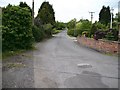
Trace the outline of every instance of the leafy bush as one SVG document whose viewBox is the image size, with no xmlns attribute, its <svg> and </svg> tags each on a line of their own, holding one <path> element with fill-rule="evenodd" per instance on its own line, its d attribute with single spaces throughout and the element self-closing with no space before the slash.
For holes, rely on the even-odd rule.
<svg viewBox="0 0 120 90">
<path fill-rule="evenodd" d="M 76 19 L 73 19 L 67 23 L 67 28 L 70 29 L 76 28 L 75 27 Z"/>
<path fill-rule="evenodd" d="M 82 35 L 83 31 L 84 32 L 90 33 L 90 30 L 92 26 L 91 22 L 87 20 L 83 20 L 81 21 L 76 24 L 76 34 L 74 35 Z M 85 35 L 88 36 L 90 35 Z"/>
<path fill-rule="evenodd" d="M 61 30 L 56 30 L 56 29 L 55 27 L 52 31 L 52 34 L 56 34 L 61 32 Z"/>
<path fill-rule="evenodd" d="M 58 30 L 63 30 L 66 26 L 66 24 L 62 22 L 58 22 L 58 20 L 55 24 L 55 28 Z"/>
<path fill-rule="evenodd" d="M 28 6 L 26 2 L 20 2 L 19 6 L 23 8 L 28 8 L 30 10 L 31 14 L 32 17 L 32 8 L 31 10 L 30 6 Z"/>
<path fill-rule="evenodd" d="M 79 31 L 81 33 L 79 33 L 81 36 L 82 32 L 85 32 L 90 33 L 90 32 L 92 25 L 90 21 L 84 20 L 86 21 L 82 21 Z M 87 34 L 87 36 L 88 36 L 88 35 Z"/>
<path fill-rule="evenodd" d="M 41 27 L 43 23 L 39 17 L 37 17 L 34 19 L 34 23 L 37 27 Z"/>
<path fill-rule="evenodd" d="M 114 40 L 114 37 L 112 33 L 110 32 L 106 35 L 106 39 L 109 40 Z"/>
<path fill-rule="evenodd" d="M 3 18 L 1 19 L 3 19 L 2 22 L 3 20 L 2 25 L 3 23 L 2 32 L 2 44 L 3 48 L 2 46 L 3 51 L 8 50 L 24 49 L 27 49 L 31 47 L 34 39 L 32 33 L 32 22 L 31 15 L 30 11 L 26 8 L 22 8 L 18 6 L 9 6 L 3 9 L 5 10 L 2 13 Z"/>
<path fill-rule="evenodd" d="M 110 29 L 109 31 L 108 29 L 107 35 L 106 33 L 105 39 L 114 41 L 118 41 L 118 34 L 119 32 L 115 29 Z"/>
<path fill-rule="evenodd" d="M 42 40 L 45 36 L 45 34 L 42 27 L 41 28 L 39 27 L 38 29 L 38 27 L 34 25 L 32 28 L 33 35 L 35 39 L 36 42 L 38 42 Z"/>
<path fill-rule="evenodd" d="M 97 28 L 98 29 L 103 29 L 104 30 L 108 28 L 103 24 L 102 24 L 99 22 L 95 22 L 94 24 Z"/>
<path fill-rule="evenodd" d="M 89 37 L 91 37 L 91 39 L 97 30 L 97 28 L 96 24 L 92 24 L 91 31 L 90 29 Z"/>
<path fill-rule="evenodd" d="M 96 40 L 105 38 L 106 32 L 101 30 L 97 30 L 94 35 L 94 39 L 96 39 Z"/>
<path fill-rule="evenodd" d="M 75 36 L 76 38 L 77 34 L 76 23 L 76 19 L 75 18 L 73 19 L 66 24 L 66 25 L 68 29 L 67 34 L 71 36 Z"/>
<path fill-rule="evenodd" d="M 50 24 L 47 24 L 43 25 L 43 27 L 46 35 L 46 37 L 48 37 L 52 36 L 52 27 L 54 27 Z"/>
<path fill-rule="evenodd" d="M 73 36 L 74 36 L 74 29 L 70 29 L 72 30 L 68 30 L 67 33 L 68 35 Z"/>
<path fill-rule="evenodd" d="M 84 36 L 87 37 L 89 36 L 89 32 L 88 31 L 84 31 L 83 30 L 82 35 L 86 35 Z"/>
</svg>

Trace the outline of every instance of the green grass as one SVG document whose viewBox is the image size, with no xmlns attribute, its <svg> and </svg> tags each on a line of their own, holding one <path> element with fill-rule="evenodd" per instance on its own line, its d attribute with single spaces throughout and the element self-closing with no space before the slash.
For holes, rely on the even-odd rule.
<svg viewBox="0 0 120 90">
<path fill-rule="evenodd" d="M 5 59 L 12 56 L 21 54 L 22 53 L 26 51 L 33 50 L 37 49 L 33 46 L 34 47 L 32 47 L 28 49 L 19 50 L 13 51 L 8 51 L 2 52 L 2 57 L 1 55 L 2 59 Z"/>
<path fill-rule="evenodd" d="M 25 50 L 18 50 L 14 51 L 7 51 L 2 53 L 2 59 L 4 59 L 12 56 L 17 55 L 21 53 L 27 51 Z"/>
<path fill-rule="evenodd" d="M 115 54 L 106 52 L 106 53 L 103 54 L 110 56 L 117 56 L 118 58 L 118 54 L 116 52 Z"/>
<path fill-rule="evenodd" d="M 15 68 L 18 67 L 16 68 L 24 67 L 27 65 L 20 63 L 8 63 L 7 66 L 7 68 Z"/>
</svg>

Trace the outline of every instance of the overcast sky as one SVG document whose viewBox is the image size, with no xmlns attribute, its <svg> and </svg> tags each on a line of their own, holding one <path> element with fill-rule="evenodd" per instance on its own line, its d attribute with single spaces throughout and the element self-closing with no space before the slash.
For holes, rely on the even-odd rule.
<svg viewBox="0 0 120 90">
<path fill-rule="evenodd" d="M 118 3 L 120 0 L 47 0 L 45 1 L 49 1 L 50 4 L 52 4 L 54 9 L 55 13 L 56 20 L 64 22 L 67 22 L 71 20 L 72 19 L 77 18 L 75 19 L 79 20 L 83 18 L 84 19 L 89 19 L 90 21 L 90 16 L 89 12 L 95 12 L 94 16 L 93 21 L 97 20 L 98 22 L 99 13 L 103 5 L 113 7 L 114 9 L 114 14 L 118 12 Z M 10 3 L 10 4 L 14 5 L 18 5 L 20 1 L 26 2 L 31 8 L 32 4 L 32 0 L 0 0 L 0 5 L 1 7 L 6 6 Z M 35 17 L 37 14 L 38 10 L 40 7 L 40 6 L 45 0 L 34 0 L 35 2 Z"/>
</svg>

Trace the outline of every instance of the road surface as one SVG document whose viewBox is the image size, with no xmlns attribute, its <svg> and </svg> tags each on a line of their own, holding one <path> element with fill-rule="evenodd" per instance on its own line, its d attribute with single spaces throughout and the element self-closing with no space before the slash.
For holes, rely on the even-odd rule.
<svg viewBox="0 0 120 90">
<path fill-rule="evenodd" d="M 51 38 L 51 39 L 46 40 L 36 44 L 36 48 L 38 49 L 30 53 L 30 56 L 28 56 L 28 53 L 23 54 L 23 55 L 12 58 L 13 59 L 17 58 L 18 61 L 24 62 L 24 64 L 29 67 L 23 67 L 15 69 L 16 68 L 8 69 L 4 68 L 3 73 L 3 87 L 20 87 L 49 88 L 118 88 L 118 58 L 115 56 L 109 56 L 93 50 L 88 48 L 86 48 L 80 45 L 73 39 L 66 34 L 66 30 L 65 30 Z M 9 59 L 7 62 L 10 61 Z"/>
<path fill-rule="evenodd" d="M 35 87 L 38 88 L 117 88 L 118 86 L 118 59 L 117 57 L 109 56 L 105 55 L 90 49 L 82 47 L 83 46 L 78 45 L 78 43 L 74 40 L 67 36 L 66 31 L 62 31 L 64 32 L 60 33 L 53 38 L 44 42 L 36 44 L 39 49 L 39 51 L 34 53 L 34 75 Z M 87 66 L 77 66 L 80 64 L 87 64 Z"/>
</svg>

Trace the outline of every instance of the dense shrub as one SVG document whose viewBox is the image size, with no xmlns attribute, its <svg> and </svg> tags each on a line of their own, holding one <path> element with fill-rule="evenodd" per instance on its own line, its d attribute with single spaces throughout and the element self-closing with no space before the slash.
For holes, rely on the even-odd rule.
<svg viewBox="0 0 120 90">
<path fill-rule="evenodd" d="M 90 31 L 89 36 L 90 37 L 92 38 L 95 33 L 97 30 L 97 26 L 94 24 L 93 24 Z"/>
<path fill-rule="evenodd" d="M 2 32 L 2 44 L 3 48 L 2 46 L 3 51 L 8 50 L 24 49 L 27 49 L 31 47 L 34 39 L 32 33 L 32 24 L 31 15 L 30 11 L 26 8 L 22 8 L 18 6 L 7 6 L 2 13 L 3 18 L 1 19 L 3 19 L 2 22 L 3 20 L 2 25 L 3 23 Z"/>
<path fill-rule="evenodd" d="M 89 36 L 89 32 L 87 31 L 83 31 L 82 34 L 82 36 L 88 37 Z"/>
<path fill-rule="evenodd" d="M 109 40 L 114 40 L 114 37 L 112 33 L 110 32 L 108 32 L 106 36 L 106 39 Z"/>
<path fill-rule="evenodd" d="M 62 30 L 65 29 L 66 25 L 66 24 L 62 22 L 58 22 L 58 20 L 55 24 L 55 28 L 58 30 Z"/>
<path fill-rule="evenodd" d="M 103 29 L 104 30 L 108 28 L 103 24 L 102 24 L 99 22 L 95 22 L 94 24 L 97 28 L 98 29 Z"/>
<path fill-rule="evenodd" d="M 115 41 L 119 40 L 118 39 L 118 31 L 115 29 L 110 29 L 105 31 L 103 30 L 97 30 L 94 35 L 94 39 L 98 40 L 99 39 L 105 39 Z"/>
<path fill-rule="evenodd" d="M 67 27 L 68 29 L 72 29 L 75 28 L 76 20 L 77 19 L 73 19 L 67 23 Z"/>
<path fill-rule="evenodd" d="M 92 25 L 90 21 L 88 20 L 83 20 L 76 23 L 76 24 L 75 26 L 75 21 L 73 19 L 72 21 L 68 23 L 69 28 L 68 26 L 69 31 L 68 29 L 68 35 L 75 36 L 75 37 L 79 35 L 81 36 L 84 31 L 90 33 L 90 30 Z M 89 36 L 88 34 L 87 36 Z M 72 27 L 71 28 L 71 26 L 72 26 Z"/>
<path fill-rule="evenodd" d="M 36 26 L 42 28 L 40 27 L 44 24 L 43 23 L 39 17 L 37 17 L 34 19 L 34 23 Z"/>
<path fill-rule="evenodd" d="M 53 29 L 52 30 L 52 34 L 56 34 L 61 32 L 63 30 L 58 30 L 55 28 Z"/>
<path fill-rule="evenodd" d="M 96 40 L 105 38 L 105 36 L 107 32 L 101 30 L 97 30 L 94 35 L 94 39 Z"/>
<path fill-rule="evenodd" d="M 117 41 L 118 39 L 118 34 L 119 32 L 115 29 L 112 29 L 108 30 L 108 31 L 105 37 L 107 40 Z"/>
<path fill-rule="evenodd" d="M 82 35 L 82 34 L 84 31 L 90 33 L 91 27 L 92 27 L 92 23 L 88 20 L 83 20 L 80 25 L 79 27 L 81 28 L 78 29 L 79 33 L 78 34 Z"/>
<path fill-rule="evenodd" d="M 43 26 L 46 37 L 48 37 L 52 36 L 52 30 L 53 28 L 51 27 L 54 27 L 50 24 L 47 24 L 43 25 Z"/>
<path fill-rule="evenodd" d="M 31 14 L 32 17 L 32 8 L 31 10 L 30 6 L 28 6 L 26 2 L 20 2 L 19 6 L 23 8 L 28 8 L 30 10 Z"/>
<path fill-rule="evenodd" d="M 45 34 L 42 27 L 41 28 L 39 27 L 38 29 L 38 27 L 34 25 L 32 28 L 33 35 L 35 39 L 36 42 L 38 42 L 42 40 L 45 36 Z"/>
<path fill-rule="evenodd" d="M 74 36 L 74 29 L 70 29 L 72 30 L 68 30 L 67 33 L 68 35 L 73 36 Z"/>
</svg>

